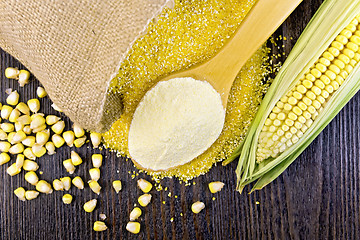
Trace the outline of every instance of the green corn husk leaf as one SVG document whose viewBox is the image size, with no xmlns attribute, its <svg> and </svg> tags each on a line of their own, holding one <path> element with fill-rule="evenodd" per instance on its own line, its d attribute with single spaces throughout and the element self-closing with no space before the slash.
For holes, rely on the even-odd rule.
<svg viewBox="0 0 360 240">
<path fill-rule="evenodd" d="M 356 0 L 338 1 L 340 0 L 325 0 L 309 23 L 295 45 L 265 96 L 244 140 L 243 144 L 236 149 L 230 159 L 234 159 L 240 155 L 238 166 L 236 170 L 237 178 L 237 190 L 241 192 L 246 185 L 254 181 L 258 180 L 251 191 L 260 189 L 275 179 L 288 167 L 331 121 L 344 106 L 355 94 L 360 88 L 360 65 L 357 64 L 350 75 L 346 78 L 344 83 L 333 94 L 328 101 L 311 126 L 299 140 L 298 142 L 287 149 L 280 155 L 274 159 L 270 158 L 258 164 L 256 161 L 256 155 L 258 140 L 261 131 L 265 121 L 277 102 L 283 96 L 293 87 L 294 87 L 300 78 L 316 61 L 328 47 L 334 39 L 353 19 L 356 15 L 360 13 L 360 1 Z"/>
</svg>

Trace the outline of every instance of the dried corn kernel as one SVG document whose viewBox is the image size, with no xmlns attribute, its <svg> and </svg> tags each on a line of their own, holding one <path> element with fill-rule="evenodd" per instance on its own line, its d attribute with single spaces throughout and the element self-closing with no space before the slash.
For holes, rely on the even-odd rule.
<svg viewBox="0 0 360 240">
<path fill-rule="evenodd" d="M 31 147 L 35 144 L 36 140 L 35 136 L 28 136 L 22 141 L 23 145 L 24 145 L 28 147 Z"/>
<path fill-rule="evenodd" d="M 215 193 L 220 191 L 224 186 L 225 184 L 221 182 L 217 181 L 218 182 L 212 182 L 208 184 L 210 185 L 208 185 L 211 192 L 211 193 Z"/>
<path fill-rule="evenodd" d="M 0 152 L 0 166 L 10 161 L 10 157 L 6 152 L 2 152 L 1 154 Z"/>
<path fill-rule="evenodd" d="M 60 112 L 64 112 L 54 103 L 51 105 L 54 110 Z"/>
<path fill-rule="evenodd" d="M 21 142 L 26 139 L 27 135 L 21 130 L 17 132 L 15 132 L 15 133 L 10 142 L 12 143 L 10 144 L 16 144 Z"/>
<path fill-rule="evenodd" d="M 126 229 L 130 232 L 134 234 L 138 234 L 140 231 L 140 223 L 136 222 L 128 222 L 126 226 Z"/>
<path fill-rule="evenodd" d="M 70 190 L 71 186 L 71 178 L 69 177 L 62 177 L 64 178 L 60 178 L 61 182 L 63 183 L 64 189 L 65 190 L 67 191 Z"/>
<path fill-rule="evenodd" d="M 65 127 L 65 122 L 63 121 L 58 121 L 58 122 L 54 124 L 51 128 L 53 132 L 59 135 L 62 133 Z"/>
<path fill-rule="evenodd" d="M 55 191 L 62 191 L 64 190 L 64 186 L 63 182 L 58 179 L 55 179 L 53 182 L 53 187 Z"/>
<path fill-rule="evenodd" d="M 26 125 L 31 124 L 32 120 L 32 118 L 28 115 L 22 115 L 24 116 L 20 116 L 17 120 L 17 122 L 22 123 L 20 124 Z"/>
<path fill-rule="evenodd" d="M 20 199 L 18 200 L 24 201 L 26 200 L 25 193 L 26 192 L 24 188 L 22 187 L 20 187 L 14 190 L 14 194 Z"/>
<path fill-rule="evenodd" d="M 69 147 L 72 147 L 75 139 L 75 136 L 73 131 L 67 131 L 63 133 L 63 137 L 66 143 Z"/>
<path fill-rule="evenodd" d="M 91 180 L 88 182 L 89 186 L 93 192 L 99 195 L 101 190 L 101 187 L 98 182 L 94 180 Z"/>
<path fill-rule="evenodd" d="M 49 194 L 53 192 L 52 187 L 51 189 L 51 184 L 50 184 L 44 180 L 40 180 L 36 185 L 36 190 L 42 193 Z"/>
<path fill-rule="evenodd" d="M 60 118 L 54 115 L 48 115 L 46 118 L 46 124 L 51 125 L 55 124 L 56 123 L 60 120 Z"/>
<path fill-rule="evenodd" d="M 77 187 L 77 188 L 81 190 L 84 189 L 84 183 L 82 179 L 80 179 L 82 178 L 78 176 L 72 179 L 72 184 Z"/>
<path fill-rule="evenodd" d="M 7 104 L 15 106 L 18 104 L 19 100 L 19 95 L 17 91 L 15 90 L 16 91 L 12 91 L 8 96 L 6 99 Z"/>
<path fill-rule="evenodd" d="M 105 223 L 101 221 L 97 221 L 94 223 L 93 230 L 96 231 L 103 231 L 107 230 L 107 227 Z"/>
<path fill-rule="evenodd" d="M 8 136 L 6 132 L 2 129 L 0 129 L 0 140 L 7 140 Z"/>
<path fill-rule="evenodd" d="M 64 194 L 66 195 L 63 195 L 62 200 L 64 204 L 71 204 L 71 203 L 73 199 L 72 195 L 68 194 Z"/>
<path fill-rule="evenodd" d="M 45 143 L 49 140 L 50 134 L 50 130 L 48 129 L 40 132 L 38 132 L 36 134 L 36 143 L 40 145 L 42 145 L 47 144 Z"/>
<path fill-rule="evenodd" d="M 17 154 L 23 153 L 24 149 L 24 145 L 22 143 L 18 143 L 14 145 L 9 149 L 9 153 L 14 155 Z"/>
<path fill-rule="evenodd" d="M 26 201 L 27 200 L 32 200 L 38 197 L 39 193 L 39 192 L 33 190 L 29 190 L 25 192 Z"/>
<path fill-rule="evenodd" d="M 16 132 L 21 131 L 23 130 L 24 126 L 23 124 L 17 121 L 14 123 L 15 129 Z"/>
<path fill-rule="evenodd" d="M 21 169 L 23 167 L 25 160 L 25 156 L 22 154 L 18 154 L 16 158 L 16 162 L 15 163 L 17 168 Z"/>
<path fill-rule="evenodd" d="M 93 147 L 94 148 L 98 148 L 99 144 L 100 146 L 101 140 L 101 134 L 99 133 L 92 132 L 91 134 L 90 132 L 90 137 Z"/>
<path fill-rule="evenodd" d="M 16 107 L 16 109 L 20 110 L 19 111 L 25 115 L 30 115 L 30 110 L 28 106 L 28 105 L 23 102 L 19 102 Z"/>
<path fill-rule="evenodd" d="M 39 88 L 38 86 L 36 93 L 37 91 L 37 95 L 39 98 L 43 98 L 47 96 L 47 93 L 44 88 L 39 86 Z"/>
<path fill-rule="evenodd" d="M 141 216 L 142 212 L 140 208 L 138 207 L 136 207 L 131 211 L 130 216 L 130 221 L 133 221 L 137 219 Z"/>
<path fill-rule="evenodd" d="M 74 145 L 77 149 L 78 148 L 84 145 L 85 141 L 86 141 L 86 137 L 82 137 L 82 138 L 75 139 L 74 141 Z"/>
<path fill-rule="evenodd" d="M 139 179 L 137 182 L 138 186 L 144 193 L 148 193 L 152 188 L 152 184 L 146 180 L 144 179 Z"/>
<path fill-rule="evenodd" d="M 28 160 L 24 160 L 24 162 L 22 168 L 26 171 L 34 171 L 38 170 L 39 166 L 35 161 Z"/>
<path fill-rule="evenodd" d="M 53 142 L 47 142 L 45 145 L 45 147 L 47 151 L 48 155 L 52 155 L 55 154 L 55 146 Z"/>
<path fill-rule="evenodd" d="M 193 203 L 191 207 L 191 210 L 196 214 L 198 214 L 201 210 L 205 208 L 205 204 L 202 202 L 198 201 L 198 202 Z"/>
<path fill-rule="evenodd" d="M 116 193 L 119 193 L 122 188 L 122 184 L 120 180 L 114 180 L 112 184 L 114 189 Z"/>
<path fill-rule="evenodd" d="M 10 115 L 13 110 L 13 108 L 12 107 L 7 105 L 3 105 L 1 109 L 1 118 L 6 120 L 8 119 Z"/>
<path fill-rule="evenodd" d="M 20 113 L 17 109 L 13 109 L 13 110 L 10 115 L 9 117 L 9 121 L 13 123 L 15 123 L 19 117 L 20 115 Z"/>
<path fill-rule="evenodd" d="M 35 143 L 32 147 L 32 151 L 36 157 L 40 158 L 41 157 L 46 154 L 46 148 L 41 145 L 37 143 Z"/>
<path fill-rule="evenodd" d="M 58 148 L 60 148 L 63 144 L 64 146 L 65 141 L 60 135 L 54 134 L 52 137 L 52 141 L 57 149 Z"/>
<path fill-rule="evenodd" d="M 33 185 L 36 185 L 39 181 L 39 179 L 36 173 L 32 171 L 28 172 L 25 175 L 25 180 L 29 183 Z"/>
<path fill-rule="evenodd" d="M 142 195 L 138 198 L 138 200 L 139 204 L 143 207 L 146 207 L 150 202 L 152 197 L 151 194 L 144 194 Z"/>
<path fill-rule="evenodd" d="M 78 125 L 79 124 L 74 123 L 73 127 L 74 133 L 76 138 L 80 138 L 80 137 L 84 136 L 85 132 L 83 128 Z"/>
<path fill-rule="evenodd" d="M 20 173 L 21 172 L 21 168 L 18 168 L 16 165 L 16 163 L 14 163 L 8 167 L 6 171 L 7 171 L 7 172 L 10 176 L 14 176 Z"/>
<path fill-rule="evenodd" d="M 36 157 L 32 151 L 32 149 L 30 148 L 26 148 L 23 153 L 25 157 L 31 160 L 35 160 L 36 158 Z"/>
<path fill-rule="evenodd" d="M 20 87 L 22 87 L 28 83 L 29 83 L 30 76 L 30 72 L 26 70 L 21 70 L 19 71 L 18 80 Z"/>
<path fill-rule="evenodd" d="M 27 104 L 31 112 L 36 113 L 40 110 L 40 103 L 38 99 L 31 99 L 27 101 Z"/>
<path fill-rule="evenodd" d="M 75 171 L 75 167 L 72 162 L 71 159 L 66 159 L 68 160 L 64 160 L 63 163 L 64 166 L 68 173 L 69 172 L 71 174 L 73 174 Z"/>
<path fill-rule="evenodd" d="M 71 158 L 73 165 L 77 166 L 81 164 L 83 161 L 79 155 L 75 151 L 71 151 Z"/>
<path fill-rule="evenodd" d="M 93 154 L 92 157 L 92 163 L 93 167 L 98 168 L 100 168 L 102 164 L 103 156 L 100 154 Z"/>
<path fill-rule="evenodd" d="M 5 69 L 5 77 L 11 79 L 17 79 L 19 75 L 19 70 L 16 68 L 9 67 Z"/>
<path fill-rule="evenodd" d="M 100 178 L 100 169 L 98 168 L 93 168 L 89 170 L 89 173 L 92 180 L 98 181 Z"/>
<path fill-rule="evenodd" d="M 14 125 L 10 123 L 2 123 L 1 126 L 1 128 L 4 132 L 9 133 L 14 131 Z"/>
<path fill-rule="evenodd" d="M 32 130 L 41 128 L 41 127 L 45 126 L 46 129 L 46 123 L 44 117 L 39 114 L 36 114 L 31 117 L 32 120 L 30 124 L 30 127 Z"/>
<path fill-rule="evenodd" d="M 93 199 L 85 203 L 83 207 L 86 212 L 92 212 L 95 208 L 97 204 L 97 200 L 95 199 Z"/>
<path fill-rule="evenodd" d="M 10 152 L 9 151 L 10 147 L 11 149 L 11 144 L 9 142 L 1 141 L 0 141 L 0 151 L 4 153 Z"/>
</svg>

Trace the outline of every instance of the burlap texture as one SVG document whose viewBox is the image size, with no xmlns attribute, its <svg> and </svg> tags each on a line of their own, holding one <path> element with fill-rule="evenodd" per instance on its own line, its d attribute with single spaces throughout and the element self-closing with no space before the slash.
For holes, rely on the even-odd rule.
<svg viewBox="0 0 360 240">
<path fill-rule="evenodd" d="M 87 0 L 80 1 L 72 0 L 0 0 L 0 47 L 15 57 L 25 65 L 44 86 L 52 101 L 61 108 L 70 119 L 89 130 L 104 132 L 120 116 L 122 107 L 121 97 L 114 94 L 107 95 L 108 84 L 118 69 L 121 62 L 132 43 L 144 30 L 149 20 L 159 13 L 167 2 L 166 0 Z"/>
</svg>

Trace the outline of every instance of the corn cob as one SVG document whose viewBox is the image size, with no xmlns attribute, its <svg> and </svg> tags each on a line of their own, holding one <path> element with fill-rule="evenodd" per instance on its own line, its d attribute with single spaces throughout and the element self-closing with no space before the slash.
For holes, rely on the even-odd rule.
<svg viewBox="0 0 360 240">
<path fill-rule="evenodd" d="M 359 24 L 360 16 L 360 1 L 356 0 L 341 1 L 333 0 L 325 0 L 300 37 L 268 90 L 250 127 L 244 140 L 234 152 L 230 158 L 223 162 L 224 166 L 239 156 L 239 163 L 236 170 L 238 189 L 240 193 L 247 184 L 257 181 L 252 190 L 260 189 L 278 177 L 302 152 L 330 122 L 360 88 L 360 28 Z"/>
<path fill-rule="evenodd" d="M 276 157 L 298 141 L 312 124 L 326 104 L 328 99 L 337 91 L 360 60 L 360 53 L 359 49 L 360 43 L 360 15 L 357 15 L 338 35 L 330 45 L 329 47 L 307 72 L 303 75 L 293 88 L 284 96 L 279 100 L 266 120 L 259 138 L 259 144 L 257 152 L 257 161 L 260 162 L 270 157 Z"/>
</svg>

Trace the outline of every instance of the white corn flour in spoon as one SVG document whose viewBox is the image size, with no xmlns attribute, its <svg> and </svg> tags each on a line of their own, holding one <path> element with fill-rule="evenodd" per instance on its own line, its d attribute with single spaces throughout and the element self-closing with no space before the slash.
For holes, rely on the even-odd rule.
<svg viewBox="0 0 360 240">
<path fill-rule="evenodd" d="M 162 81 L 147 92 L 139 104 L 134 114 L 130 127 L 128 141 L 129 152 L 133 160 L 143 168 L 154 171 L 165 170 L 179 166 L 189 162 L 204 152 L 214 143 L 221 133 L 224 124 L 225 116 L 225 110 L 223 107 L 220 94 L 207 82 L 189 78 L 176 78 L 166 81 Z"/>
</svg>

